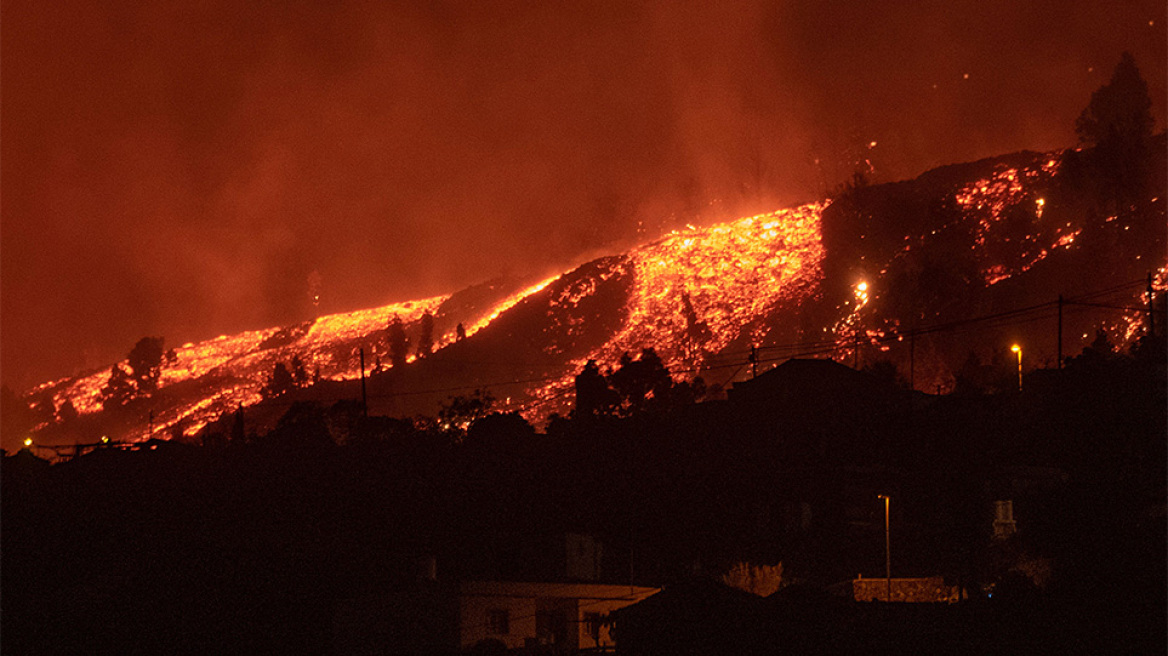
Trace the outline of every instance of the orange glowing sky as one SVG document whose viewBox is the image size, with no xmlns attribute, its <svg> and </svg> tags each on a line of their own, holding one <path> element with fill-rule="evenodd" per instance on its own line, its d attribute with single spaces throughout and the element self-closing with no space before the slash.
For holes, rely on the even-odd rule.
<svg viewBox="0 0 1168 656">
<path fill-rule="evenodd" d="M 822 198 L 862 160 L 870 160 L 877 180 L 905 179 L 933 166 L 1023 149 L 1050 150 L 1074 144 L 1073 120 L 1125 50 L 1132 51 L 1150 88 L 1157 131 L 1165 127 L 1167 11 L 1163 2 L 958 1 L 945 3 L 748 2 L 680 8 L 674 3 L 390 2 L 349 0 L 291 4 L 117 0 L 102 3 L 7 0 L 0 7 L 0 375 L 14 389 L 118 360 L 144 335 L 162 335 L 171 346 L 409 299 L 434 297 L 503 273 L 543 278 L 600 252 L 613 252 L 695 222 L 702 225 Z M 313 306 L 308 282 L 314 271 L 320 281 L 321 305 Z"/>
</svg>

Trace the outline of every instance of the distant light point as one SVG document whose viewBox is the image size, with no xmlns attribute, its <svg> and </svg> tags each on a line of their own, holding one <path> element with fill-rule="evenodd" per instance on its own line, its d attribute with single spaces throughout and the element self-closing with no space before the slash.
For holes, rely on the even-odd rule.
<svg viewBox="0 0 1168 656">
<path fill-rule="evenodd" d="M 968 80 L 970 77 L 969 73 L 965 73 L 964 75 L 963 73 L 963 79 Z"/>
<path fill-rule="evenodd" d="M 877 145 L 877 141 L 871 141 L 868 146 L 870 148 L 875 148 Z"/>
</svg>

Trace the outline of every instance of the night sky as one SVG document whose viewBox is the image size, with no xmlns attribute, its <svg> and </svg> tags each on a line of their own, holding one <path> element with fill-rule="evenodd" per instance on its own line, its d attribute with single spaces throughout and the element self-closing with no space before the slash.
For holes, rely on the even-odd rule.
<svg viewBox="0 0 1168 656">
<path fill-rule="evenodd" d="M 227 1 L 5 2 L 0 7 L 0 213 L 0 336 L 2 381 L 18 389 L 122 358 L 143 335 L 165 336 L 168 346 L 329 313 L 444 293 L 502 274 L 545 275 L 693 221 L 712 221 L 820 197 L 851 173 L 854 160 L 870 158 L 878 182 L 911 177 L 931 167 L 1025 149 L 1053 149 L 1075 145 L 1074 120 L 1126 50 L 1133 53 L 1150 88 L 1157 132 L 1165 127 L 1167 24 L 1164 0 L 1130 2 L 957 0 L 938 2 L 673 3 L 333 2 L 246 3 Z M 312 307 L 308 279 L 316 271 L 321 283 L 321 307 Z"/>
</svg>

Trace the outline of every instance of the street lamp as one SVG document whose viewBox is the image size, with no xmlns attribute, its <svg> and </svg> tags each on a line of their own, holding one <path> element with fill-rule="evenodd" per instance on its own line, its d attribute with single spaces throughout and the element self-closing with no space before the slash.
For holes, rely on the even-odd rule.
<svg viewBox="0 0 1168 656">
<path fill-rule="evenodd" d="M 886 557 L 886 602 L 891 602 L 891 573 L 889 515 L 890 496 L 884 495 L 878 495 L 878 498 L 883 499 L 885 503 L 885 535 Z"/>
<path fill-rule="evenodd" d="M 1012 352 L 1016 353 L 1017 357 L 1018 383 L 1018 391 L 1022 392 L 1022 349 L 1019 344 L 1015 344 L 1010 347 Z"/>
</svg>

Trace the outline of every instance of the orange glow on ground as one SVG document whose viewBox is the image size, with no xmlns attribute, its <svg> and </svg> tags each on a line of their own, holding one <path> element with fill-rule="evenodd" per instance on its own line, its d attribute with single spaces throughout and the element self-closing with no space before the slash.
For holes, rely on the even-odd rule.
<svg viewBox="0 0 1168 656">
<path fill-rule="evenodd" d="M 806 297 L 814 292 L 822 278 L 821 214 L 827 203 L 815 203 L 702 228 L 689 227 L 631 252 L 622 266 L 630 269 L 634 279 L 623 326 L 606 343 L 572 364 L 569 374 L 534 391 L 537 401 L 526 414 L 540 418 L 563 408 L 570 395 L 575 375 L 588 359 L 594 359 L 603 369 L 616 367 L 623 352 L 635 355 L 643 348 L 652 346 L 670 370 L 691 378 L 707 356 L 721 351 L 735 339 L 749 335 L 755 341 L 766 335 L 754 324 L 780 301 Z M 684 299 L 687 295 L 696 318 L 705 324 L 709 336 L 703 341 L 694 340 L 688 325 Z M 566 292 L 552 303 L 575 303 L 596 290 L 592 287 Z"/>
</svg>

